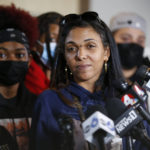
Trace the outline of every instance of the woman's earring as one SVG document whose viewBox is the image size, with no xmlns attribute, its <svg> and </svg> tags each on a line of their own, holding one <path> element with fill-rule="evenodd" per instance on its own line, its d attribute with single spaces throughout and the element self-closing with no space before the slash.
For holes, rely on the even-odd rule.
<svg viewBox="0 0 150 150">
<path fill-rule="evenodd" d="M 72 77 L 72 72 L 70 70 L 70 74 Z"/>
<path fill-rule="evenodd" d="M 67 67 L 65 67 L 65 71 L 67 74 L 68 70 Z"/>
<path fill-rule="evenodd" d="M 65 67 L 65 71 L 68 75 L 68 72 L 72 77 L 72 72 L 71 72 L 69 68 L 69 71 L 67 67 Z"/>
<path fill-rule="evenodd" d="M 107 73 L 108 66 L 107 65 L 107 61 L 104 62 L 105 73 Z"/>
</svg>

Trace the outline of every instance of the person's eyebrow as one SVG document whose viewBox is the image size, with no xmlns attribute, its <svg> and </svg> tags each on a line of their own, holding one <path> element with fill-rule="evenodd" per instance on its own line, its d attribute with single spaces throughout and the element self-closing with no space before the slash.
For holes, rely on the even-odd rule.
<svg viewBox="0 0 150 150">
<path fill-rule="evenodd" d="M 91 41 L 97 41 L 94 39 L 85 39 L 84 42 Z M 65 44 L 75 44 L 75 42 L 74 41 L 70 41 Z"/>
<path fill-rule="evenodd" d="M 87 42 L 88 41 L 92 41 L 90 40 L 95 41 L 97 40 L 94 39 L 86 39 L 83 41 Z"/>
<path fill-rule="evenodd" d="M 19 51 L 26 50 L 26 48 L 16 48 L 15 50 Z M 8 49 L 4 47 L 0 47 L 0 50 L 4 50 L 7 51 Z"/>
<path fill-rule="evenodd" d="M 5 50 L 5 51 L 9 49 L 2 47 L 0 47 L 0 50 Z"/>
<path fill-rule="evenodd" d="M 133 36 L 129 33 L 121 33 L 120 36 Z"/>
<path fill-rule="evenodd" d="M 65 44 L 75 44 L 75 42 L 74 41 L 70 41 Z"/>
<path fill-rule="evenodd" d="M 144 35 L 139 36 L 140 40 L 142 37 L 142 39 L 146 39 L 146 36 Z"/>
<path fill-rule="evenodd" d="M 25 51 L 28 49 L 24 48 L 17 48 L 14 50 L 19 51 L 23 51 L 21 50 Z"/>
</svg>

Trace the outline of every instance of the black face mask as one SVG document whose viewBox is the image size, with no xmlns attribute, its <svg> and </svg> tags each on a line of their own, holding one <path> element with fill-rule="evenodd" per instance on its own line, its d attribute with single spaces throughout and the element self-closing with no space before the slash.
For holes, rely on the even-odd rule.
<svg viewBox="0 0 150 150">
<path fill-rule="evenodd" d="M 117 44 L 119 53 L 122 66 L 125 69 L 130 69 L 136 66 L 138 67 L 142 64 L 143 58 L 143 54 L 144 48 L 137 44 L 131 43 L 128 43 L 124 44 Z"/>
<path fill-rule="evenodd" d="M 0 61 L 0 84 L 6 85 L 7 86 L 12 85 L 19 82 L 23 80 L 28 69 L 28 62 L 16 61 Z"/>
</svg>

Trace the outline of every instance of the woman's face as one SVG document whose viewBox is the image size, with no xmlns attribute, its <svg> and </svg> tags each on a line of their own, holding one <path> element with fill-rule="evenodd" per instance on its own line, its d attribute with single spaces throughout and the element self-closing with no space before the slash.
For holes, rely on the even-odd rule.
<svg viewBox="0 0 150 150">
<path fill-rule="evenodd" d="M 65 56 L 67 64 L 69 67 L 73 75 L 74 79 L 77 83 L 85 81 L 90 81 L 94 83 L 99 77 L 101 73 L 104 62 L 108 60 L 110 52 L 108 47 L 106 48 L 104 48 L 99 34 L 91 27 L 87 27 L 81 28 L 82 27 L 78 27 L 71 30 L 68 35 L 65 42 Z"/>
<path fill-rule="evenodd" d="M 144 32 L 141 31 L 141 30 L 134 28 L 122 28 L 115 32 L 114 37 L 116 42 L 119 43 L 134 43 L 138 44 L 143 47 L 145 46 L 145 36 Z"/>
<path fill-rule="evenodd" d="M 57 42 L 58 38 L 59 30 L 59 25 L 55 24 L 50 24 L 49 27 L 50 38 L 51 38 L 53 42 Z"/>
</svg>

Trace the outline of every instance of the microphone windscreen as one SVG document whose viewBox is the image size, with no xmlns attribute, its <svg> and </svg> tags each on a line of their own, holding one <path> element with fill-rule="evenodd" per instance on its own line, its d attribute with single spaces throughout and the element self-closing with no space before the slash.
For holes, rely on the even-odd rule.
<svg viewBox="0 0 150 150">
<path fill-rule="evenodd" d="M 116 98 L 111 98 L 113 99 L 108 99 L 106 102 L 106 108 L 109 116 L 112 120 L 116 120 L 124 111 L 125 113 L 126 107 L 122 101 L 120 99 Z"/>
<path fill-rule="evenodd" d="M 146 74 L 148 67 L 144 65 L 143 65 L 140 67 L 139 68 L 136 72 L 136 76 L 140 78 L 145 79 L 146 78 Z"/>
<path fill-rule="evenodd" d="M 103 107 L 105 106 L 99 105 L 92 105 L 94 106 L 89 106 L 86 112 L 85 113 L 85 117 L 87 118 L 91 116 L 91 115 L 97 111 L 107 116 L 108 116 L 108 114 L 105 108 Z M 101 137 L 105 137 L 107 132 L 106 131 L 102 129 L 103 130 L 100 129 L 96 131 L 93 135 L 93 136 L 97 138 Z"/>
<path fill-rule="evenodd" d="M 86 112 L 85 113 L 85 117 L 87 118 L 95 112 L 98 111 L 102 113 L 107 116 L 108 116 L 108 114 L 105 108 L 103 107 L 105 106 L 98 105 L 95 105 L 88 107 Z"/>
<path fill-rule="evenodd" d="M 112 85 L 118 90 L 122 92 L 126 91 L 128 89 L 129 85 L 128 84 L 124 79 L 120 78 L 121 79 L 117 79 L 112 82 Z"/>
</svg>

